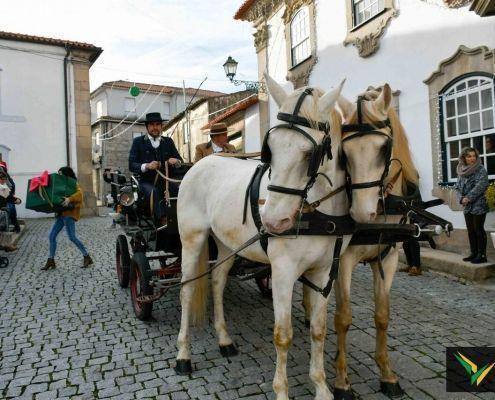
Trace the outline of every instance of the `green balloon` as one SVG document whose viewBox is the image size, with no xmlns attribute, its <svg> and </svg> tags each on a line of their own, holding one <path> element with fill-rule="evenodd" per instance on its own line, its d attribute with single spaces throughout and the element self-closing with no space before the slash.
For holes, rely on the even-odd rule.
<svg viewBox="0 0 495 400">
<path fill-rule="evenodd" d="M 129 90 L 130 95 L 132 95 L 134 97 L 138 96 L 140 94 L 140 90 L 139 87 L 135 86 L 132 86 Z"/>
</svg>

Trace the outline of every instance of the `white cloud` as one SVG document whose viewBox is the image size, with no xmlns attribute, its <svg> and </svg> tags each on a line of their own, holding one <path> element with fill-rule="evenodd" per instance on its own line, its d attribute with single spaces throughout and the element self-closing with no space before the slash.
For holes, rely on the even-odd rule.
<svg viewBox="0 0 495 400">
<path fill-rule="evenodd" d="M 242 1 L 218 0 L 207 2 L 203 0 L 93 0 L 78 1 L 56 0 L 18 0 L 0 2 L 0 25 L 2 30 L 92 43 L 103 48 L 104 52 L 91 69 L 91 88 L 96 88 L 104 81 L 122 79 L 146 82 L 181 85 L 184 78 L 187 86 L 195 86 L 206 76 L 209 76 L 204 88 L 233 92 L 234 88 L 225 77 L 222 65 L 229 54 L 239 61 L 238 79 L 257 79 L 256 57 L 250 23 L 233 21 L 233 15 Z"/>
</svg>

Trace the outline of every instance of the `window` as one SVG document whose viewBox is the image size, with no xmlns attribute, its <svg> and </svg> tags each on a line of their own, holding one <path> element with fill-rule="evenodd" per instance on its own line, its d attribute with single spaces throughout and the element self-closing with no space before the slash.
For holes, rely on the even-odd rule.
<svg viewBox="0 0 495 400">
<path fill-rule="evenodd" d="M 166 101 L 164 101 L 163 104 L 163 113 L 165 117 L 169 117 L 170 115 L 170 102 Z"/>
<path fill-rule="evenodd" d="M 295 14 L 290 24 L 291 54 L 291 58 L 292 66 L 295 66 L 310 57 L 311 53 L 310 32 L 309 16 L 308 7 L 303 7 Z"/>
<path fill-rule="evenodd" d="M 384 10 L 384 0 L 353 0 L 353 8 L 354 22 L 354 26 L 358 26 L 367 21 Z"/>
<path fill-rule="evenodd" d="M 135 107 L 136 107 L 134 98 L 125 98 L 124 104 L 125 112 L 128 113 L 132 114 L 135 113 Z"/>
<path fill-rule="evenodd" d="M 98 118 L 102 117 L 103 113 L 103 103 L 100 99 L 96 104 L 96 114 L 97 118 Z"/>
<path fill-rule="evenodd" d="M 490 179 L 495 179 L 495 130 L 494 125 L 495 115 L 494 78 L 472 75 L 463 79 L 458 80 L 444 91 L 440 98 L 442 121 L 443 163 L 444 177 L 447 182 L 455 182 L 457 178 L 456 168 L 462 148 L 468 146 L 476 148 L 480 154 L 481 161 L 485 165 Z"/>
</svg>

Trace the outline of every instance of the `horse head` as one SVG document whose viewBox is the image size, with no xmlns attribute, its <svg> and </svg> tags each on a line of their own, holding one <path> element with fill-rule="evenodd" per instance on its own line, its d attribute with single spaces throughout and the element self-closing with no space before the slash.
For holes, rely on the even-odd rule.
<svg viewBox="0 0 495 400">
<path fill-rule="evenodd" d="M 268 231 L 272 233 L 280 233 L 292 228 L 308 191 L 313 184 L 320 169 L 324 169 L 331 158 L 331 147 L 330 132 L 335 129 L 335 120 L 330 117 L 342 88 L 344 81 L 337 88 L 326 93 L 316 88 L 302 88 L 295 91 L 291 94 L 287 94 L 283 88 L 269 76 L 265 74 L 266 83 L 269 91 L 279 108 L 278 118 L 281 123 L 273 127 L 266 133 L 262 149 L 262 161 L 270 164 L 270 179 L 267 198 L 261 213 L 263 222 Z"/>
<path fill-rule="evenodd" d="M 352 204 L 350 210 L 351 217 L 358 222 L 367 223 L 373 221 L 377 215 L 377 203 L 384 193 L 385 180 L 389 172 L 392 154 L 393 135 L 392 126 L 388 117 L 392 101 L 392 92 L 389 85 L 385 84 L 380 92 L 366 92 L 363 96 L 359 96 L 357 103 L 353 103 L 341 96 L 338 100 L 338 104 L 343 116 L 341 148 L 339 157 L 341 166 L 348 172 L 348 186 L 352 193 Z"/>
</svg>

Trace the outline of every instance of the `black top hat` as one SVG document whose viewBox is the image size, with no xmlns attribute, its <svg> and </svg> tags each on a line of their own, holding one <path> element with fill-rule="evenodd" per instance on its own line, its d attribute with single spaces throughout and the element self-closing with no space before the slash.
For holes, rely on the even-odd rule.
<svg viewBox="0 0 495 400">
<path fill-rule="evenodd" d="M 148 113 L 147 112 L 146 117 L 143 121 L 144 123 L 159 122 L 163 122 L 167 120 L 162 119 L 161 114 L 158 112 L 151 112 L 153 113 Z"/>
</svg>

